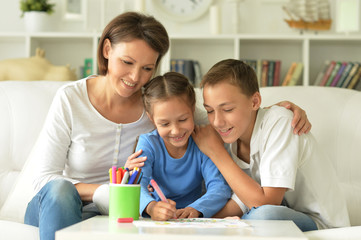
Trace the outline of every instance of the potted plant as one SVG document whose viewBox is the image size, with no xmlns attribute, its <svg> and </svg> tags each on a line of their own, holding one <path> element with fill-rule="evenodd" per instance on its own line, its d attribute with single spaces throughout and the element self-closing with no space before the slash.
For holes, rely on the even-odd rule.
<svg viewBox="0 0 361 240">
<path fill-rule="evenodd" d="M 21 0 L 20 3 L 21 17 L 24 17 L 26 30 L 31 32 L 38 31 L 43 31 L 50 30 L 49 23 L 49 15 L 53 13 L 54 11 L 55 4 L 51 2 L 50 4 L 48 0 Z"/>
</svg>

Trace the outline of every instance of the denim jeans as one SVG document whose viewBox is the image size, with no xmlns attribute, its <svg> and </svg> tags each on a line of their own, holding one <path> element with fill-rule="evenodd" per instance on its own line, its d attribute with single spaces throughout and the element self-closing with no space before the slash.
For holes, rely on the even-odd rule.
<svg viewBox="0 0 361 240">
<path fill-rule="evenodd" d="M 307 215 L 301 212 L 299 212 L 285 206 L 269 205 L 264 205 L 256 208 L 253 208 L 247 213 L 242 216 L 242 219 L 251 220 L 292 220 L 304 233 L 305 231 L 318 230 L 317 226 L 313 220 Z"/>
<path fill-rule="evenodd" d="M 39 227 L 40 240 L 54 240 L 56 231 L 79 222 L 81 221 L 99 214 L 94 204 L 90 204 L 83 207 L 83 204 L 76 188 L 71 182 L 63 179 L 57 179 L 49 182 L 37 193 L 29 203 L 26 210 L 24 222 L 26 224 Z"/>
</svg>

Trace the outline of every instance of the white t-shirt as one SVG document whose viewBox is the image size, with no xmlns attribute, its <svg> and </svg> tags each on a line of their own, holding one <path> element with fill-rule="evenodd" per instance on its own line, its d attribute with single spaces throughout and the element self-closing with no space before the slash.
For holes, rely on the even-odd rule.
<svg viewBox="0 0 361 240">
<path fill-rule="evenodd" d="M 82 79 L 66 85 L 58 90 L 54 98 L 44 125 L 35 149 L 35 157 L 39 162 L 39 166 L 34 183 L 36 192 L 40 190 L 45 184 L 51 180 L 59 178 L 64 178 L 75 184 L 80 182 L 85 183 L 95 183 L 100 184 L 109 182 L 108 169 L 116 162 L 119 167 L 124 165 L 127 159 L 132 153 L 134 146 L 136 137 L 141 134 L 146 133 L 154 129 L 153 125 L 145 113 L 135 122 L 124 124 L 117 124 L 103 117 L 93 106 L 90 101 L 88 96 L 86 83 L 87 79 Z"/>
<path fill-rule="evenodd" d="M 315 221 L 319 229 L 335 227 L 342 227 L 350 225 L 345 200 L 337 181 L 335 172 L 329 160 L 319 147 L 316 141 L 311 133 L 300 136 L 293 134 L 291 123 L 293 115 L 292 112 L 282 107 L 274 106 L 269 109 L 259 109 L 256 120 L 251 139 L 250 148 L 250 165 L 242 161 L 237 157 L 237 143 L 231 144 L 231 156 L 237 164 L 243 170 L 263 187 L 279 187 L 288 189 L 284 196 L 287 206 L 297 211 L 305 213 Z M 238 203 L 242 210 L 248 209 L 238 199 Z M 235 200 L 238 198 L 233 196 Z"/>
</svg>

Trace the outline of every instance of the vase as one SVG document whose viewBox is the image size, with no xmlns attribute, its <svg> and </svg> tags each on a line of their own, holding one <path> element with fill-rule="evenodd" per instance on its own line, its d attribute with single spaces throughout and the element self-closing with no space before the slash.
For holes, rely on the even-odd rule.
<svg viewBox="0 0 361 240">
<path fill-rule="evenodd" d="M 42 32 L 51 30 L 50 21 L 50 16 L 46 12 L 36 11 L 30 11 L 24 13 L 25 28 L 27 32 Z"/>
</svg>

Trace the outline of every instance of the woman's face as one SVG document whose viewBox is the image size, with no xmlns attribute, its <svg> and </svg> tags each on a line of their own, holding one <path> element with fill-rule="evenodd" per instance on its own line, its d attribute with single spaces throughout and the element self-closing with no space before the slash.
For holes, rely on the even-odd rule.
<svg viewBox="0 0 361 240">
<path fill-rule="evenodd" d="M 143 40 L 137 39 L 127 42 L 122 42 L 111 45 L 110 41 L 107 39 L 104 45 L 104 49 L 103 53 L 105 58 L 108 59 L 108 71 L 106 77 L 110 82 L 117 93 L 118 94 L 123 97 L 129 97 L 140 90 L 151 78 L 156 66 L 156 62 L 160 54 L 154 50 Z"/>
</svg>

